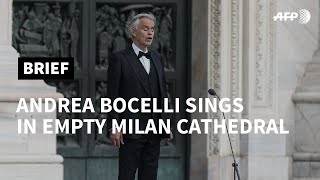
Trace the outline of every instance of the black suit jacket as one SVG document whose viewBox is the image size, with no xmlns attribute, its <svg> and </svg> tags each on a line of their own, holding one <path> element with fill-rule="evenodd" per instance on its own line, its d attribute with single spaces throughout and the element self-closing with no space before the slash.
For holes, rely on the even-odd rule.
<svg viewBox="0 0 320 180">
<path fill-rule="evenodd" d="M 148 79 L 145 79 L 143 75 L 144 71 L 143 66 L 137 57 L 134 51 L 131 46 L 131 48 L 125 49 L 112 54 L 109 59 L 108 75 L 107 80 L 108 86 L 107 91 L 107 95 L 112 101 L 119 97 L 125 99 L 127 103 L 131 98 L 135 97 L 139 99 L 139 102 L 135 104 L 134 108 L 138 108 L 141 112 L 140 103 L 140 98 L 151 97 L 150 92 L 148 90 Z M 160 54 L 156 52 L 151 50 L 151 57 L 150 61 L 153 61 L 158 76 L 161 95 L 161 107 L 163 107 L 163 99 L 167 97 L 166 81 L 163 63 L 162 58 Z M 139 113 L 133 113 L 127 109 L 122 113 L 116 113 L 115 111 L 111 111 L 108 115 L 108 123 L 107 121 L 108 130 L 112 128 L 111 123 L 112 119 L 117 119 L 119 123 L 119 121 L 123 119 L 139 119 L 141 123 L 142 121 L 146 121 L 150 118 L 150 114 L 138 112 Z M 144 136 L 136 134 L 124 134 L 124 138 L 128 138 L 137 139 Z M 162 119 L 168 119 L 166 112 L 161 114 Z M 171 134 L 162 134 L 161 137 L 164 138 L 169 138 Z"/>
</svg>

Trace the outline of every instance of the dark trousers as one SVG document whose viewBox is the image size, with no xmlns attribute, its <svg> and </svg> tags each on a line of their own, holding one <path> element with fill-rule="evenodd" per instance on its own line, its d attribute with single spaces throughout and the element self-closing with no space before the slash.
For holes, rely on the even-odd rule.
<svg viewBox="0 0 320 180">
<path fill-rule="evenodd" d="M 138 170 L 138 180 L 156 180 L 157 178 L 158 163 L 160 151 L 160 135 L 145 135 L 145 137 L 138 139 L 124 139 L 124 145 L 121 145 L 119 152 L 119 173 L 118 180 L 134 180 L 137 168 Z"/>
</svg>

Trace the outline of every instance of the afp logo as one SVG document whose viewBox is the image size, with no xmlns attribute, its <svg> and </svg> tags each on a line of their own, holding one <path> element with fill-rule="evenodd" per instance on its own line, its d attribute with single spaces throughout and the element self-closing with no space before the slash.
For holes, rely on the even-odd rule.
<svg viewBox="0 0 320 180">
<path fill-rule="evenodd" d="M 305 9 L 301 9 L 297 12 L 278 12 L 276 16 L 273 16 L 273 21 L 293 21 L 297 18 L 299 18 L 299 20 L 298 20 L 300 24 L 305 24 L 309 22 L 311 18 L 311 15 L 309 11 Z"/>
</svg>

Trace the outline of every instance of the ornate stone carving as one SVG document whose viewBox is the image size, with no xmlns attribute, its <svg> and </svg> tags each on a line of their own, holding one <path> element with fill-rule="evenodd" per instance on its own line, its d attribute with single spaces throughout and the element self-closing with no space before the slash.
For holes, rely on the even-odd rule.
<svg viewBox="0 0 320 180">
<path fill-rule="evenodd" d="M 220 33 L 221 13 L 220 9 L 221 1 L 219 0 L 211 0 L 210 3 L 210 54 L 209 65 L 210 69 L 209 74 L 210 72 L 209 83 L 210 87 L 213 87 L 217 93 L 220 93 L 221 88 L 220 87 Z M 209 155 L 218 155 L 219 153 L 219 134 L 214 134 L 213 129 L 213 123 L 210 124 L 209 143 Z M 216 119 L 220 119 L 218 113 L 209 113 L 210 118 Z"/>
<path fill-rule="evenodd" d="M 256 11 L 257 9 L 256 18 L 256 29 L 255 42 L 256 54 L 255 58 L 256 62 L 255 76 L 256 80 L 255 85 L 255 106 L 272 106 L 273 100 L 273 90 L 274 82 L 273 78 L 274 74 L 273 72 L 274 60 L 274 23 L 270 20 L 274 14 L 274 0 L 270 1 L 256 0 Z"/>
<path fill-rule="evenodd" d="M 240 13 L 240 2 L 236 0 L 232 0 L 231 3 L 231 57 L 231 66 L 230 75 L 231 79 L 230 84 L 231 91 L 230 98 L 233 99 L 240 97 L 241 97 L 241 73 L 241 62 L 242 58 L 240 56 L 240 51 L 242 51 L 241 45 L 239 39 L 242 35 L 239 32 L 241 27 L 240 24 L 240 19 L 242 15 Z M 235 154 L 237 154 L 239 150 L 239 134 L 231 134 L 230 136 Z M 231 111 L 230 114 L 230 118 L 233 119 L 238 119 L 242 118 L 240 113 L 236 113 Z"/>
<path fill-rule="evenodd" d="M 13 16 L 12 20 L 13 24 L 12 33 L 12 44 L 20 54 L 21 56 L 36 57 L 74 57 L 75 61 L 75 67 L 78 67 L 78 53 L 79 29 L 80 19 L 79 21 L 80 12 L 79 10 L 74 2 L 68 3 L 53 3 L 31 2 L 13 2 Z M 79 84 L 75 81 L 71 82 L 57 81 L 47 81 L 46 84 L 57 87 L 57 92 L 61 93 L 67 98 L 79 97 Z M 75 135 L 60 133 L 57 136 L 57 146 L 77 146 L 79 143 L 78 133 L 74 134 Z M 81 115 L 72 113 L 63 112 L 61 113 L 57 113 L 57 117 L 62 122 L 66 119 L 76 119 Z"/>
<path fill-rule="evenodd" d="M 175 39 L 174 35 L 175 31 L 175 23 L 173 23 L 173 18 L 176 13 L 176 9 L 170 6 L 156 6 L 149 4 L 130 5 L 118 6 L 113 6 L 105 4 L 99 4 L 97 8 L 96 17 L 96 24 L 97 28 L 96 32 L 97 44 L 97 57 L 96 68 L 100 69 L 101 68 L 106 69 L 108 64 L 108 56 L 113 52 L 123 49 L 128 45 L 127 42 L 130 42 L 129 37 L 129 32 L 126 31 L 125 27 L 125 23 L 128 18 L 134 14 L 142 12 L 152 12 L 155 16 L 157 20 L 155 25 L 156 27 L 155 36 L 151 48 L 156 50 L 163 55 L 164 63 L 166 70 L 175 70 Z"/>
<path fill-rule="evenodd" d="M 104 113 L 101 113 L 100 106 L 101 108 L 101 98 L 103 98 L 107 97 L 107 82 L 105 81 L 99 81 L 97 82 L 96 83 L 96 88 L 95 103 L 95 107 L 94 105 L 95 111 L 95 117 L 93 118 L 96 118 L 100 120 L 108 118 L 106 117 L 108 116 Z M 109 138 L 107 138 L 107 133 L 108 131 L 105 126 L 102 134 L 95 133 L 96 135 L 95 139 L 96 145 L 108 145 L 112 146 L 112 144 Z M 96 129 L 97 131 L 97 127 L 95 127 Z"/>
<path fill-rule="evenodd" d="M 231 22 L 232 27 L 231 28 L 231 72 L 230 70 L 231 76 L 230 86 L 231 88 L 231 99 L 237 98 L 240 97 L 240 87 L 241 78 L 240 80 L 241 74 L 240 64 L 241 58 L 238 53 L 241 51 L 240 45 L 239 38 L 241 35 L 239 33 L 240 26 L 239 24 L 240 20 L 239 7 L 239 2 L 235 0 L 233 0 L 231 6 L 232 6 L 231 11 L 232 11 Z M 237 113 L 231 113 L 231 118 L 238 118 Z"/>
<path fill-rule="evenodd" d="M 240 41 L 241 34 L 239 33 L 241 28 L 242 28 L 240 24 L 241 19 L 240 8 L 240 2 L 236 0 L 230 0 L 230 6 L 231 10 L 229 15 L 231 22 L 231 32 L 226 36 L 230 36 L 230 54 L 230 67 L 225 67 L 228 69 L 230 80 L 228 87 L 230 87 L 230 93 L 229 95 L 231 99 L 241 97 L 241 61 L 240 52 L 242 51 Z M 221 15 L 220 5 L 221 1 L 215 0 L 211 1 L 210 8 L 210 20 L 211 24 L 210 31 L 210 61 L 209 59 L 210 67 L 210 73 L 212 78 L 209 84 L 212 88 L 213 86 L 219 95 L 221 90 L 220 83 L 221 78 L 220 71 L 221 73 L 220 46 L 221 42 L 220 41 L 220 13 Z M 219 143 L 220 145 L 220 139 L 219 135 L 213 133 L 213 126 L 209 136 L 210 141 L 209 143 L 210 155 L 218 155 L 220 150 Z M 239 153 L 239 135 L 230 135 L 231 140 L 236 154 Z M 235 119 L 240 119 L 242 114 L 230 112 L 230 118 Z M 218 113 L 214 114 L 210 113 L 210 117 L 220 119 Z"/>
<path fill-rule="evenodd" d="M 269 2 L 268 13 L 268 17 L 269 21 L 267 21 L 269 29 L 268 30 L 268 42 L 267 40 L 268 49 L 266 50 L 270 51 L 268 53 L 268 76 L 268 93 L 267 102 L 268 106 L 273 106 L 273 99 L 274 95 L 273 90 L 275 85 L 274 81 L 274 77 L 275 75 L 273 71 L 274 67 L 274 61 L 275 57 L 274 53 L 275 47 L 274 43 L 275 41 L 275 26 L 274 22 L 270 20 L 273 16 L 275 13 L 275 4 L 274 0 L 271 0 L 267 2 Z"/>
<path fill-rule="evenodd" d="M 257 1 L 256 8 L 257 12 L 256 17 L 256 38 L 257 36 L 256 43 L 256 81 L 256 85 L 255 94 L 256 100 L 262 100 L 264 92 L 262 78 L 264 72 L 263 61 L 264 54 L 263 51 L 263 36 L 261 36 L 264 30 L 262 25 L 263 23 L 263 17 L 261 12 L 262 10 L 263 4 L 262 6 L 261 2 Z"/>
<path fill-rule="evenodd" d="M 80 10 L 74 2 L 68 3 L 46 3 L 34 2 L 30 3 L 24 2 L 15 2 L 13 5 L 14 10 L 13 21 L 13 30 L 12 41 L 13 47 L 15 47 L 21 56 L 36 57 L 75 57 L 75 66 L 78 67 L 78 52 L 79 38 Z"/>
<path fill-rule="evenodd" d="M 78 97 L 79 97 L 79 86 L 78 82 L 73 81 L 69 82 L 64 82 L 60 81 L 62 82 L 45 82 L 49 85 L 54 86 L 57 88 L 57 92 L 62 93 L 64 97 L 69 99 L 71 102 L 71 98 Z M 57 136 L 57 145 L 58 147 L 63 146 L 73 146 L 78 144 L 78 137 L 77 139 L 78 133 L 74 134 L 70 134 L 60 133 Z M 64 120 L 67 119 L 79 119 L 79 114 L 67 112 L 60 112 L 62 113 L 57 113 L 57 119 L 59 119 L 62 124 Z"/>
</svg>

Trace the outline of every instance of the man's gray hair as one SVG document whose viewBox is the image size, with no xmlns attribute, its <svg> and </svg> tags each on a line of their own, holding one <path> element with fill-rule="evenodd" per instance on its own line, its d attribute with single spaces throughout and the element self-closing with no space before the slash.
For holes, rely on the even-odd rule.
<svg viewBox="0 0 320 180">
<path fill-rule="evenodd" d="M 156 19 L 153 14 L 149 13 L 142 13 L 138 14 L 133 16 L 134 17 L 129 17 L 129 18 L 126 23 L 126 27 L 128 32 L 129 32 L 129 37 L 132 38 L 131 30 L 134 28 L 137 29 L 140 23 L 140 19 L 143 18 L 147 18 L 151 20 L 155 23 L 156 23 Z"/>
</svg>

